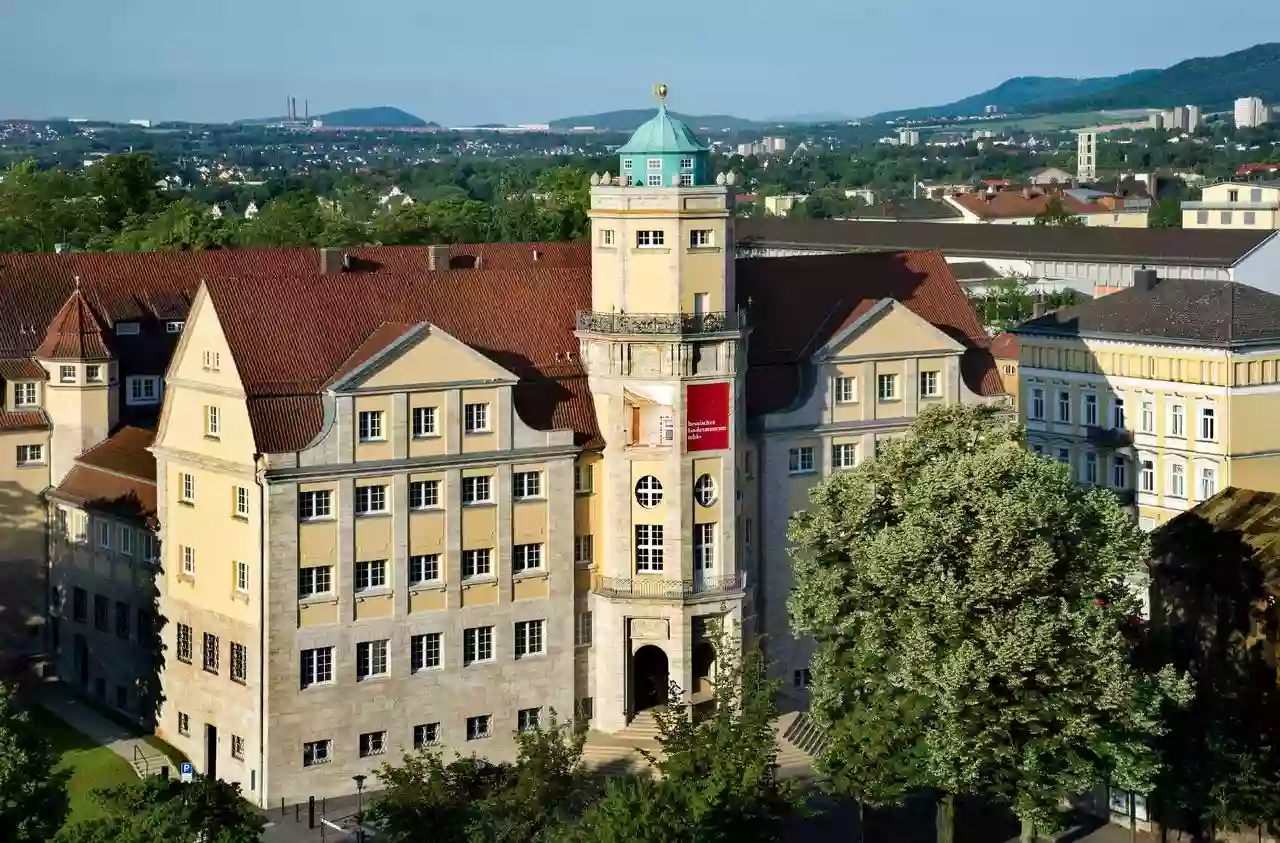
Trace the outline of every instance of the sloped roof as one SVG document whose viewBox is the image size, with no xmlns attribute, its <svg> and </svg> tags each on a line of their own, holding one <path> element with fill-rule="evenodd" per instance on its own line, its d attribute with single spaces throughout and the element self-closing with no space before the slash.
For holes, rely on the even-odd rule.
<svg viewBox="0 0 1280 843">
<path fill-rule="evenodd" d="M 51 496 L 81 505 L 88 509 L 109 513 L 117 517 L 141 522 L 151 527 L 155 527 L 156 503 L 156 465 L 154 457 L 147 449 L 154 441 L 154 430 L 125 426 L 80 456 L 64 480 L 51 492 Z"/>
<path fill-rule="evenodd" d="M 1280 558 L 1280 494 L 1233 487 L 1229 487 L 1193 509 L 1180 514 L 1160 528 L 1154 536 L 1157 549 L 1179 549 L 1185 545 L 1180 539 L 1190 531 L 1195 531 L 1203 524 L 1209 525 L 1216 534 L 1233 533 L 1264 560 L 1275 561 Z"/>
<path fill-rule="evenodd" d="M 690 127 L 685 123 L 669 114 L 664 103 L 659 108 L 657 114 L 638 128 L 624 145 L 617 150 L 621 154 L 671 153 L 694 153 L 707 151 L 708 147 L 700 141 Z"/>
<path fill-rule="evenodd" d="M 49 421 L 43 410 L 28 410 L 6 411 L 0 410 L 0 431 L 15 431 L 48 429 L 50 425 Z"/>
<path fill-rule="evenodd" d="M 36 350 L 35 357 L 46 360 L 108 360 L 111 356 L 104 342 L 101 327 L 77 286 L 62 307 L 50 322 L 44 340 Z"/>
<path fill-rule="evenodd" d="M 1020 355 L 1020 340 L 1016 335 L 1008 332 L 1003 332 L 991 340 L 990 348 L 993 356 L 999 359 L 1018 359 Z"/>
<path fill-rule="evenodd" d="M 894 299 L 967 348 L 961 360 L 962 375 L 970 389 L 980 395 L 1002 395 L 1003 388 L 988 347 L 988 336 L 939 252 L 880 252 L 740 260 L 736 269 L 739 301 L 748 304 L 753 331 L 750 339 L 747 399 L 749 414 L 786 410 L 799 398 L 812 354 L 883 299 Z"/>
<path fill-rule="evenodd" d="M 1069 193 L 1057 194 L 1033 191 L 1030 196 L 1024 196 L 1020 190 L 1010 189 L 991 194 L 983 193 L 972 193 L 951 197 L 953 201 L 979 217 L 990 219 L 1017 217 L 1033 217 L 1047 210 L 1052 200 L 1060 200 L 1066 212 L 1073 214 L 1113 213 L 1113 211 L 1093 202 L 1083 202 Z"/>
<path fill-rule="evenodd" d="M 1014 332 L 1024 336 L 1037 335 L 1125 337 L 1214 346 L 1230 346 L 1280 342 L 1280 295 L 1235 282 L 1188 279 L 1160 279 L 1153 289 L 1134 287 L 1057 310 L 1018 326 Z"/>
</svg>

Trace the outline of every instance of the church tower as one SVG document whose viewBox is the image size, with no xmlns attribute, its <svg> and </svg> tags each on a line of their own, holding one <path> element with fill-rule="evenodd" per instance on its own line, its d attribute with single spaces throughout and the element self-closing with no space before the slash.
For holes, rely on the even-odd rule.
<svg viewBox="0 0 1280 843">
<path fill-rule="evenodd" d="M 745 321 L 735 296 L 732 177 L 712 177 L 710 149 L 666 109 L 666 86 L 658 85 L 659 111 L 619 149 L 619 174 L 591 177 L 592 310 L 578 314 L 577 334 L 606 447 L 597 478 L 601 503 L 590 604 L 594 625 L 591 679 L 595 728 L 616 732 L 645 710 L 665 701 L 670 680 L 694 703 L 709 698 L 715 678 L 716 655 L 711 632 L 717 625 L 741 635 L 744 599 L 750 585 L 738 561 L 736 453 L 744 432 Z"/>
</svg>

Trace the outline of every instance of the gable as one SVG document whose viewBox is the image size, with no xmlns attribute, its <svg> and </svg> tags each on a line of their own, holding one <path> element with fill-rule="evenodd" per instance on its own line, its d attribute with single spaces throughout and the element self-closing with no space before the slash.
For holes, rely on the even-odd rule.
<svg viewBox="0 0 1280 843">
<path fill-rule="evenodd" d="M 509 371 L 437 327 L 424 323 L 388 346 L 334 385 L 335 389 L 383 390 L 419 386 L 453 384 L 467 382 L 515 382 L 519 379 Z"/>
<path fill-rule="evenodd" d="M 166 375 L 168 379 L 197 382 L 217 388 L 242 393 L 243 389 L 239 373 L 219 317 L 204 285 L 198 291 L 187 318 L 183 333 Z"/>
<path fill-rule="evenodd" d="M 909 355 L 925 353 L 962 353 L 964 346 L 896 300 L 882 299 L 836 334 L 818 355 L 819 359 L 872 356 Z"/>
</svg>

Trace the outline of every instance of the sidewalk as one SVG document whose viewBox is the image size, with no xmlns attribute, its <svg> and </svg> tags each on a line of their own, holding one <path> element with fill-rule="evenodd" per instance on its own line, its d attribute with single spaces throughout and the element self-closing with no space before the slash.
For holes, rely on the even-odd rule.
<svg viewBox="0 0 1280 843">
<path fill-rule="evenodd" d="M 178 775 L 178 763 L 132 732 L 95 711 L 90 705 L 79 700 L 67 691 L 56 684 L 50 684 L 40 689 L 37 699 L 39 705 L 69 725 L 124 759 L 141 777 L 149 770 L 157 773 L 161 766 L 168 765 L 171 778 Z M 145 764 L 146 769 L 138 769 Z"/>
</svg>

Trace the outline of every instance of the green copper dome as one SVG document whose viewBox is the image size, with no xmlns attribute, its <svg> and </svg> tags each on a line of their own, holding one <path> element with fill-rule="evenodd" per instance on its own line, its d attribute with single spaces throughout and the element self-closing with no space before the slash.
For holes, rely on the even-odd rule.
<svg viewBox="0 0 1280 843">
<path fill-rule="evenodd" d="M 637 129 L 627 143 L 618 150 L 619 154 L 695 153 L 708 151 L 708 147 L 700 142 L 687 124 L 669 114 L 664 101 L 660 106 L 657 114 Z"/>
</svg>

